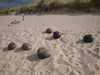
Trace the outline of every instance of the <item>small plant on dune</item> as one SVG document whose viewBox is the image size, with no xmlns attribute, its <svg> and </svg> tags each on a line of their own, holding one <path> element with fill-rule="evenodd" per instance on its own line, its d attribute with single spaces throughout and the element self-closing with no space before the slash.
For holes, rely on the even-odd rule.
<svg viewBox="0 0 100 75">
<path fill-rule="evenodd" d="M 64 5 L 65 4 L 60 3 L 55 0 L 51 2 L 46 3 L 45 0 L 41 0 L 37 5 L 37 7 L 36 7 L 38 11 L 46 11 L 44 12 L 55 10 L 61 9 Z"/>
<path fill-rule="evenodd" d="M 89 4 L 92 6 L 90 7 L 96 8 L 100 8 L 100 0 L 91 0 Z"/>
<path fill-rule="evenodd" d="M 18 10 L 19 15 L 21 13 L 27 13 L 28 9 L 27 7 L 22 7 L 18 9 Z"/>
<path fill-rule="evenodd" d="M 61 8 L 62 6 L 63 5 L 59 3 L 54 1 L 55 2 L 50 3 L 49 6 L 50 11 L 51 10 L 55 9 L 56 10 Z"/>
<path fill-rule="evenodd" d="M 36 6 L 37 11 L 41 11 L 42 9 L 43 7 L 44 9 L 44 0 L 41 0 Z"/>
<path fill-rule="evenodd" d="M 17 10 L 17 14 L 22 14 L 20 13 L 28 14 L 35 13 L 37 11 L 35 6 L 33 5 L 29 6 L 26 6 L 22 7 Z"/>
</svg>

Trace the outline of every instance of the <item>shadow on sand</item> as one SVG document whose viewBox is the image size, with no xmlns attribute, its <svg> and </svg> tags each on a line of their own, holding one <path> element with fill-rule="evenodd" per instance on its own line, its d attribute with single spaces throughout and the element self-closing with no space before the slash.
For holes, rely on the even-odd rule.
<svg viewBox="0 0 100 75">
<path fill-rule="evenodd" d="M 39 61 L 39 59 L 37 55 L 37 53 L 33 54 L 32 54 L 27 57 L 28 60 L 32 62 L 35 61 Z"/>
<path fill-rule="evenodd" d="M 9 48 L 6 47 L 4 48 L 3 49 L 4 53 L 6 51 L 12 51 L 7 49 Z"/>
<path fill-rule="evenodd" d="M 29 51 L 27 50 L 23 50 L 22 48 L 18 48 L 14 51 L 17 53 L 18 52 Z"/>
</svg>

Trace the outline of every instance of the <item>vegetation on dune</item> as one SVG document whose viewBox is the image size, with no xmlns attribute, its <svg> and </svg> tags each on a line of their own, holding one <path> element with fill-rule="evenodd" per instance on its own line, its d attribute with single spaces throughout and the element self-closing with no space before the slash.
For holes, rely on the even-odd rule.
<svg viewBox="0 0 100 75">
<path fill-rule="evenodd" d="M 14 12 L 16 12 L 17 9 L 15 8 L 9 8 L 5 9 L 0 9 L 0 14 L 10 14 Z"/>
<path fill-rule="evenodd" d="M 35 5 L 23 6 L 16 8 L 12 8 L 2 9 L 0 10 L 0 14 L 11 14 L 12 12 L 16 12 L 16 14 L 23 14 L 21 13 L 28 14 L 41 13 L 41 12 L 48 13 L 49 11 L 49 13 L 53 11 L 53 12 L 57 13 L 55 12 L 63 12 L 74 11 L 72 10 L 77 11 L 75 10 L 80 11 L 86 11 L 84 12 L 88 11 L 89 12 L 90 11 L 91 13 L 90 9 L 93 9 L 91 8 L 96 9 L 100 11 L 99 7 L 100 9 L 100 1 L 98 0 L 90 0 L 92 1 L 85 3 L 79 1 L 81 0 L 76 0 L 75 2 L 69 3 L 61 3 L 55 0 L 50 2 L 45 2 L 48 0 L 42 0 Z"/>
<path fill-rule="evenodd" d="M 30 6 L 30 7 L 29 7 L 26 6 L 22 7 L 18 9 L 17 8 L 17 12 L 16 10 L 17 14 L 21 14 L 22 13 L 26 14 L 30 14 L 35 11 L 35 10 L 34 6 Z"/>
<path fill-rule="evenodd" d="M 94 8 L 100 8 L 100 0 L 91 0 L 89 4 Z"/>
</svg>

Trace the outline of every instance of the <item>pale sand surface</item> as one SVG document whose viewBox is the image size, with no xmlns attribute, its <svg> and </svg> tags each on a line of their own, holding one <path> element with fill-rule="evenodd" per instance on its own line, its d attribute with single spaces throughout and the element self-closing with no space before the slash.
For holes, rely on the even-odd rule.
<svg viewBox="0 0 100 75">
<path fill-rule="evenodd" d="M 100 75 L 100 22 L 100 16 L 92 15 L 76 15 L 78 16 L 72 15 L 74 16 L 66 15 L 28 15 L 24 17 L 24 21 L 22 21 L 22 16 L 15 16 L 11 15 L 13 16 L 0 16 L 0 75 Z M 39 60 L 36 55 L 35 55 L 38 48 L 43 46 L 51 50 L 52 54 L 53 55 L 49 58 L 43 60 Z M 62 36 L 59 40 L 46 39 L 52 36 L 52 34 L 49 35 L 42 33 L 48 27 L 52 29 L 53 31 L 57 30 L 64 34 Z M 78 42 L 81 37 L 87 33 L 91 33 L 95 37 L 95 41 L 93 43 L 89 44 L 84 44 L 80 42 Z M 32 44 L 32 49 L 29 51 L 23 51 L 19 50 L 20 46 L 25 42 L 30 42 L 28 43 Z M 18 45 L 16 49 L 11 51 L 6 51 L 5 49 L 10 41 L 14 41 Z M 17 23 L 18 24 L 9 24 L 16 19 Z M 96 51 L 97 48 L 99 51 L 97 52 Z"/>
</svg>

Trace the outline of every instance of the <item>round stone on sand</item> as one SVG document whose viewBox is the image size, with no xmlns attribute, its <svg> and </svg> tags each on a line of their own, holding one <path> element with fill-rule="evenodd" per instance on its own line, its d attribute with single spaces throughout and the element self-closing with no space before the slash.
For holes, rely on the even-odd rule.
<svg viewBox="0 0 100 75">
<path fill-rule="evenodd" d="M 16 48 L 16 44 L 14 42 L 10 42 L 8 45 L 7 49 L 10 50 L 12 50 Z"/>
<path fill-rule="evenodd" d="M 90 34 L 85 34 L 87 35 L 83 36 L 83 42 L 86 43 L 92 43 L 94 40 L 93 36 Z"/>
<path fill-rule="evenodd" d="M 37 51 L 38 58 L 40 59 L 44 59 L 50 57 L 51 56 L 50 52 L 51 54 L 50 50 L 43 47 L 40 47 Z"/>
<path fill-rule="evenodd" d="M 47 28 L 45 32 L 46 33 L 50 34 L 51 32 L 52 34 L 52 30 L 49 28 Z"/>
<path fill-rule="evenodd" d="M 21 48 L 24 50 L 30 50 L 32 48 L 31 44 L 27 43 L 23 43 Z"/>
<path fill-rule="evenodd" d="M 54 39 L 58 39 L 62 36 L 61 35 L 58 31 L 54 31 L 56 32 L 53 32 L 53 37 Z"/>
</svg>

